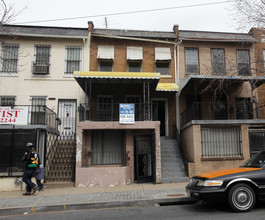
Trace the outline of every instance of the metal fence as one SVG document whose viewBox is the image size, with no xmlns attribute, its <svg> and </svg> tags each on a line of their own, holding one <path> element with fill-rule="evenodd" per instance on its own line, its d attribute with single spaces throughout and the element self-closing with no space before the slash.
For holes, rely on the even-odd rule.
<svg viewBox="0 0 265 220">
<path fill-rule="evenodd" d="M 49 182 L 71 182 L 75 180 L 75 158 L 76 153 L 75 144 L 75 134 L 67 136 L 57 136 L 51 135 L 47 138 L 46 163 L 45 167 L 46 171 L 45 180 Z"/>
<path fill-rule="evenodd" d="M 181 113 L 181 119 L 182 125 L 192 120 L 229 120 L 238 119 L 242 120 L 247 119 L 265 119 L 265 103 L 261 102 L 257 103 L 236 103 L 238 104 L 228 106 L 228 104 L 219 102 L 218 103 L 210 102 L 194 102 L 191 106 Z"/>
<path fill-rule="evenodd" d="M 82 104 L 78 107 L 79 115 L 79 120 L 82 121 L 88 120 L 91 121 L 119 121 L 119 104 L 121 103 L 93 103 L 91 104 Z M 148 118 L 145 117 L 145 113 L 146 109 L 150 109 L 148 110 L 151 111 L 151 107 L 146 107 L 151 105 L 150 104 L 138 103 L 131 103 L 135 105 L 134 112 L 135 121 L 139 121 L 150 120 L 150 117 Z M 151 112 L 148 112 L 150 113 L 146 115 L 151 115 Z"/>
<path fill-rule="evenodd" d="M 53 128 L 57 129 L 59 120 L 56 115 L 56 113 L 44 105 L 15 105 L 11 106 L 0 106 L 4 108 L 5 108 L 7 113 L 5 114 L 9 114 L 9 116 L 5 118 L 9 118 L 10 121 L 1 121 L 2 124 L 15 124 L 15 120 L 17 116 L 18 112 L 24 109 L 27 111 L 27 125 L 46 125 L 52 128 Z M 1 120 L 4 120 L 4 117 L 2 117 Z"/>
<path fill-rule="evenodd" d="M 0 130 L 0 136 L 1 144 L 0 142 L 1 147 L 0 148 L 0 176 L 21 176 L 23 173 L 25 165 L 25 162 L 21 159 L 24 154 L 26 150 L 26 143 L 29 142 L 36 143 L 37 131 L 35 130 L 18 129 L 16 130 Z"/>
</svg>

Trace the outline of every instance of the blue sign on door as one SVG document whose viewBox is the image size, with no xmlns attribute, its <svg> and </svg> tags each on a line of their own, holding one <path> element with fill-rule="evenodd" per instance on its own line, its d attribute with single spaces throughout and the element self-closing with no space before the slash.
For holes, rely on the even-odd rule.
<svg viewBox="0 0 265 220">
<path fill-rule="evenodd" d="M 120 113 L 119 122 L 122 124 L 134 124 L 135 114 L 134 108 L 134 104 L 120 104 Z"/>
</svg>

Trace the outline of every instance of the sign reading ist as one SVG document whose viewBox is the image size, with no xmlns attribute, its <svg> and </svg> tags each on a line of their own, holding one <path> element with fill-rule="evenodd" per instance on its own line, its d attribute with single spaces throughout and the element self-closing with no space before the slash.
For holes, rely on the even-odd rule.
<svg viewBox="0 0 265 220">
<path fill-rule="evenodd" d="M 27 125 L 28 113 L 28 107 L 13 107 L 15 108 L 7 107 L 0 107 L 0 124 L 8 124 L 23 125 Z"/>
<path fill-rule="evenodd" d="M 122 124 L 134 124 L 135 115 L 134 111 L 135 107 L 134 109 L 134 104 L 120 104 L 120 113 L 119 122 Z"/>
</svg>

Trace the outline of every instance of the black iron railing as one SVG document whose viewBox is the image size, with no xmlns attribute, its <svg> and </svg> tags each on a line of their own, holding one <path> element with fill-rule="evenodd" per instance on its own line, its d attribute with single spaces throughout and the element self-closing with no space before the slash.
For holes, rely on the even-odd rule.
<svg viewBox="0 0 265 220">
<path fill-rule="evenodd" d="M 234 120 L 265 119 L 265 102 L 245 103 L 238 103 L 230 104 L 232 103 L 215 102 L 217 103 L 211 102 L 194 102 L 193 104 L 181 113 L 181 123 L 182 125 L 192 120 Z"/>
<path fill-rule="evenodd" d="M 92 121 L 119 121 L 119 117 L 120 111 L 119 104 L 121 103 L 93 103 L 91 104 L 80 104 L 78 108 L 79 114 L 79 121 L 87 121 L 85 120 Z M 150 104 L 138 103 L 134 103 L 134 120 L 137 121 L 151 120 L 151 111 Z"/>
<path fill-rule="evenodd" d="M 12 106 L 0 106 L 2 108 L 1 111 L 2 112 L 0 120 L 1 120 L 1 124 L 16 124 L 18 120 L 21 120 L 20 115 L 21 112 L 24 112 L 22 117 L 24 118 L 23 120 L 23 124 L 30 125 L 46 125 L 52 128 L 53 128 L 57 129 L 59 120 L 57 117 L 56 113 L 54 112 L 46 106 L 44 105 L 14 105 Z"/>
</svg>

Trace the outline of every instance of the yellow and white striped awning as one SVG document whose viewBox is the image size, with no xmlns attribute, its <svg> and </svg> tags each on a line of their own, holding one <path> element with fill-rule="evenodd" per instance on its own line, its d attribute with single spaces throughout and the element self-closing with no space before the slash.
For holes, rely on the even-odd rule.
<svg viewBox="0 0 265 220">
<path fill-rule="evenodd" d="M 102 78 L 121 79 L 160 79 L 160 73 L 146 72 L 108 72 L 90 71 L 74 71 L 73 75 L 74 75 L 75 78 Z"/>
<path fill-rule="evenodd" d="M 157 88 L 156 86 L 156 91 L 166 91 L 175 92 L 179 91 L 179 86 L 175 83 L 158 83 Z"/>
</svg>

